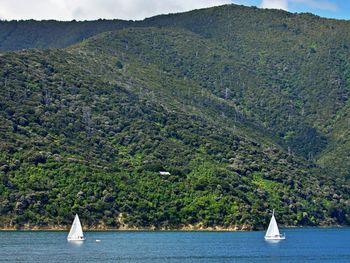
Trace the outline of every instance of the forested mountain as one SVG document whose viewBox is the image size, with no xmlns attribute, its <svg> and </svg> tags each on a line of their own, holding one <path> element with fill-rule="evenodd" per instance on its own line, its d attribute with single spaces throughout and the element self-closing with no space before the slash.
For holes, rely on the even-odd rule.
<svg viewBox="0 0 350 263">
<path fill-rule="evenodd" d="M 328 167 L 333 174 L 338 175 L 349 176 L 350 170 L 350 153 L 344 149 L 349 149 L 349 132 L 350 124 L 348 112 L 350 85 L 350 22 L 325 19 L 309 14 L 291 14 L 285 11 L 267 10 L 230 5 L 175 15 L 154 17 L 145 21 L 146 25 L 173 26 L 184 28 L 212 41 L 236 55 L 235 61 L 229 60 L 239 66 L 238 62 L 248 64 L 248 69 L 244 73 L 251 76 L 242 81 L 237 75 L 232 78 L 227 76 L 237 74 L 237 70 L 226 70 L 220 74 L 220 82 L 229 87 L 230 92 L 238 90 L 240 85 L 244 93 L 235 98 L 250 117 L 278 135 L 293 151 L 311 160 L 318 160 L 321 166 Z M 242 83 L 236 85 L 231 83 L 232 79 Z"/>
<path fill-rule="evenodd" d="M 350 145 L 349 120 L 350 64 L 350 22 L 324 19 L 308 14 L 297 15 L 275 10 L 263 10 L 232 5 L 161 16 L 135 22 L 113 21 L 78 22 L 37 22 L 0 22 L 1 35 L 6 35 L 10 23 L 18 26 L 0 45 L 4 51 L 22 48 L 63 47 L 99 32 L 107 31 L 63 49 L 29 50 L 0 53 L 0 131 L 2 138 L 0 156 L 0 225 L 5 226 L 66 226 L 77 211 L 86 225 L 114 227 L 155 227 L 208 226 L 260 228 L 266 225 L 271 208 L 277 209 L 282 224 L 289 225 L 350 224 L 349 197 Z M 16 32 L 31 23 L 36 34 L 22 47 L 17 46 Z M 40 31 L 49 24 L 50 34 Z M 66 33 L 56 40 L 64 26 Z M 163 175 L 159 171 L 169 171 L 170 175 Z"/>
<path fill-rule="evenodd" d="M 132 21 L 112 20 L 84 21 L 73 21 L 65 22 L 52 20 L 42 21 L 28 20 L 30 21 L 0 21 L 0 51 L 12 51 L 31 48 L 63 48 L 102 32 L 121 29 L 132 24 Z"/>
</svg>

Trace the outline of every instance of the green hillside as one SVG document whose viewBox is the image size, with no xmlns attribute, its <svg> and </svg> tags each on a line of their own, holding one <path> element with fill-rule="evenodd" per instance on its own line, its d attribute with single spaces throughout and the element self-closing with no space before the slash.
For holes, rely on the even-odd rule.
<svg viewBox="0 0 350 263">
<path fill-rule="evenodd" d="M 228 88 L 233 100 L 241 106 L 255 121 L 260 123 L 280 137 L 294 152 L 310 159 L 316 159 L 327 147 L 333 131 L 348 102 L 350 87 L 349 79 L 350 33 L 350 22 L 325 19 L 308 14 L 298 15 L 276 10 L 263 10 L 232 5 L 207 9 L 176 15 L 153 17 L 143 23 L 165 27 L 172 26 L 185 28 L 215 43 L 235 56 L 217 57 L 222 63 L 221 71 L 215 74 L 216 79 L 209 84 L 205 78 L 202 82 L 220 90 L 219 84 Z M 342 169 L 346 171 L 345 176 L 350 170 L 350 162 L 343 162 Z M 183 67 L 188 69 L 188 64 Z"/>
<path fill-rule="evenodd" d="M 71 21 L 67 22 L 50 20 L 42 21 L 29 20 L 27 21 L 0 21 L 0 51 L 12 51 L 33 48 L 63 48 L 83 40 L 87 38 L 102 32 L 121 29 L 133 23 L 131 21 L 115 20 L 82 21 Z"/>
<path fill-rule="evenodd" d="M 219 48 L 224 51 L 221 57 L 213 51 L 212 56 L 216 56 L 215 65 L 203 65 L 202 55 L 206 50 L 197 50 L 187 57 L 195 49 L 186 50 L 179 59 L 181 63 L 173 64 L 171 70 L 176 67 L 178 75 L 183 74 L 223 98 L 230 98 L 240 112 L 249 115 L 250 120 L 279 137 L 279 144 L 284 144 L 293 152 L 313 161 L 324 159 L 331 160 L 337 158 L 333 149 L 337 140 L 334 136 L 333 131 L 348 101 L 349 91 L 349 59 L 350 37 L 349 22 L 321 18 L 310 14 L 294 14 L 277 10 L 264 10 L 234 5 L 228 5 L 220 7 L 204 9 L 178 14 L 157 16 L 141 21 L 104 20 L 76 22 L 39 21 L 0 21 L 0 50 L 18 50 L 24 48 L 66 47 L 101 32 L 130 27 L 163 27 L 184 29 L 212 42 L 212 49 Z M 339 161 L 336 166 L 329 162 L 334 175 L 349 176 L 350 163 Z M 172 59 L 173 54 L 164 59 L 160 52 L 150 59 L 165 63 Z M 197 54 L 196 63 L 192 63 L 193 54 Z M 144 53 L 150 50 L 142 44 Z M 344 158 L 350 158 L 346 150 Z M 203 53 L 198 58 L 197 51 Z M 216 74 L 211 74 L 214 68 Z M 350 147 L 347 142 L 346 147 Z"/>
<path fill-rule="evenodd" d="M 0 54 L 0 132 L 3 139 L 0 144 L 0 225 L 4 227 L 65 226 L 69 224 L 74 213 L 78 212 L 85 225 L 113 227 L 154 227 L 211 226 L 249 228 L 257 229 L 267 225 L 271 209 L 276 208 L 281 223 L 285 225 L 319 225 L 350 224 L 349 200 L 350 142 L 348 114 L 350 37 L 349 22 L 323 19 L 309 15 L 293 15 L 282 11 L 264 10 L 231 5 L 180 14 L 161 16 L 133 23 L 134 27 L 100 34 L 65 49 L 27 50 Z M 168 171 L 171 175 L 161 175 L 159 171 Z"/>
</svg>

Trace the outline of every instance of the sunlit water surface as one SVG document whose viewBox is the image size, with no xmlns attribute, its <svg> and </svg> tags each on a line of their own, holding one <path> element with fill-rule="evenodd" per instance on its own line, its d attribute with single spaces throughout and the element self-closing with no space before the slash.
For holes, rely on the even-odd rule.
<svg viewBox="0 0 350 263">
<path fill-rule="evenodd" d="M 47 263 L 54 262 L 114 262 L 137 263 L 141 262 L 158 263 L 179 263 L 206 262 L 210 263 L 239 262 L 350 262 L 350 228 L 329 229 L 317 228 L 310 228 L 306 229 L 292 229 L 282 230 L 287 236 L 286 240 L 276 243 L 264 242 L 264 232 L 113 232 L 85 232 L 87 238 L 85 242 L 76 243 L 66 242 L 66 232 L 43 232 L 21 231 L 0 232 L 0 262 L 43 262 Z"/>
</svg>

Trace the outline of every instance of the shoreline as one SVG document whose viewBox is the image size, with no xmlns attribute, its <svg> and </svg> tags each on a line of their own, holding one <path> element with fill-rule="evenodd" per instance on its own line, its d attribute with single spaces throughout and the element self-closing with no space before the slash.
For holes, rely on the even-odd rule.
<svg viewBox="0 0 350 263">
<path fill-rule="evenodd" d="M 174 227 L 164 227 L 160 228 L 152 227 L 107 227 L 103 226 L 87 227 L 82 226 L 84 231 L 107 231 L 126 232 L 130 231 L 139 232 L 146 231 L 153 232 L 170 232 L 174 231 L 185 232 L 244 232 L 265 231 L 265 229 L 254 229 L 250 227 L 246 226 L 237 227 L 200 227 L 196 226 Z M 13 227 L 0 227 L 0 231 L 63 231 L 69 231 L 70 226 L 35 226 L 24 226 L 19 228 Z M 279 226 L 283 229 L 304 228 L 322 228 L 326 229 L 331 228 L 346 228 L 350 226 L 336 225 L 331 225 L 327 226 Z"/>
<path fill-rule="evenodd" d="M 136 231 L 134 232 L 143 231 L 165 231 L 163 232 L 170 231 L 203 231 L 203 232 L 207 231 L 228 232 L 233 231 L 231 232 L 244 231 L 254 231 L 250 228 L 234 228 L 212 227 L 205 228 L 201 227 L 176 227 L 172 228 L 170 227 L 166 228 L 164 227 L 160 228 L 154 227 L 106 227 L 102 226 L 94 227 L 86 227 L 82 226 L 84 231 L 121 231 L 119 232 L 128 231 Z M 0 227 L 0 231 L 69 231 L 70 226 L 64 227 L 65 226 L 59 227 L 58 226 L 52 227 L 44 227 L 34 226 L 32 227 L 24 226 L 19 228 L 13 227 Z"/>
</svg>

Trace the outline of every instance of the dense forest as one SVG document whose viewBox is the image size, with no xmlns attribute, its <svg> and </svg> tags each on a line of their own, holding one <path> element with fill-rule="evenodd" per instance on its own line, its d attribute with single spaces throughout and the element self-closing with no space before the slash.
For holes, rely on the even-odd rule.
<svg viewBox="0 0 350 263">
<path fill-rule="evenodd" d="M 63 48 L 75 43 L 79 42 L 85 39 L 102 32 L 117 30 L 131 25 L 132 21 L 112 20 L 101 20 L 95 21 L 71 21 L 67 22 L 51 20 L 43 21 L 28 20 L 24 21 L 0 21 L 0 51 L 13 51 L 31 48 Z"/>
<path fill-rule="evenodd" d="M 272 208 L 276 210 L 281 224 L 289 226 L 318 225 L 350 225 L 350 103 L 350 22 L 325 19 L 309 14 L 291 14 L 285 11 L 257 9 L 234 5 L 229 5 L 177 14 L 157 16 L 141 21 L 100 20 L 87 22 L 27 21 L 0 22 L 0 133 L 2 138 L 0 145 L 0 226 L 12 228 L 33 227 L 67 227 L 78 212 L 84 225 L 91 227 L 121 228 L 132 227 L 178 228 L 187 226 L 259 229 L 267 225 Z"/>
</svg>

